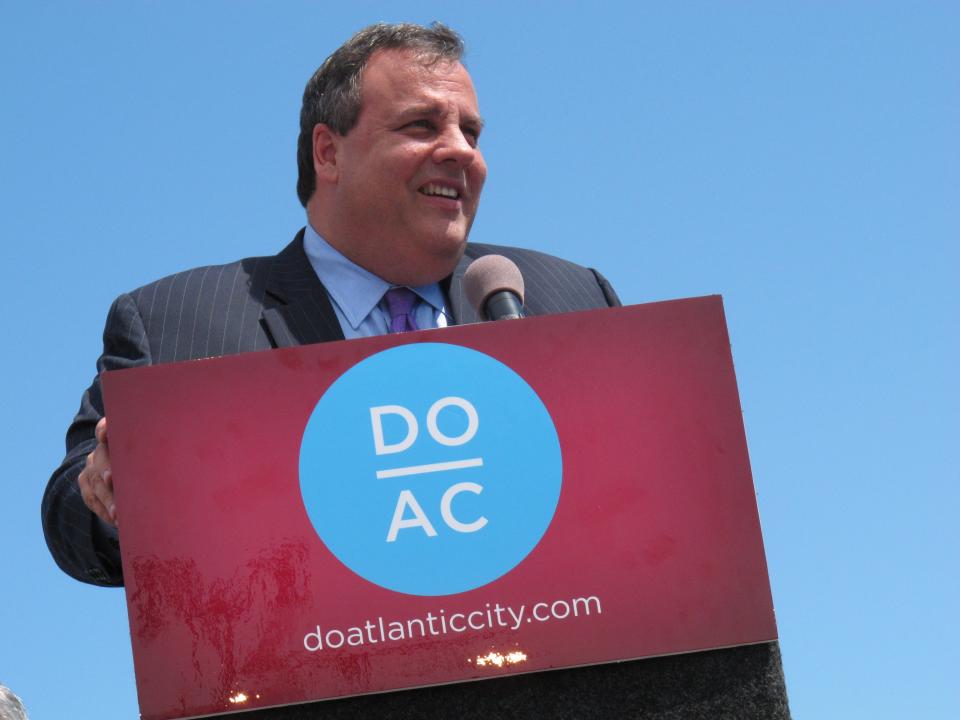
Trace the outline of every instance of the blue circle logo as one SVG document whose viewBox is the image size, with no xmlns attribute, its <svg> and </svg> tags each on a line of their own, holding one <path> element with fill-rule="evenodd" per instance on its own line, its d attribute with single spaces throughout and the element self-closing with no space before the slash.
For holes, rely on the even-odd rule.
<svg viewBox="0 0 960 720">
<path fill-rule="evenodd" d="M 402 593 L 433 596 L 459 593 L 486 585 L 516 567 L 537 545 L 553 518 L 560 495 L 562 472 L 560 447 L 554 424 L 539 397 L 517 373 L 490 356 L 462 346 L 421 342 L 392 348 L 364 359 L 338 378 L 321 397 L 305 428 L 300 454 L 300 484 L 304 504 L 316 532 L 334 555 L 351 570 L 372 583 Z"/>
</svg>

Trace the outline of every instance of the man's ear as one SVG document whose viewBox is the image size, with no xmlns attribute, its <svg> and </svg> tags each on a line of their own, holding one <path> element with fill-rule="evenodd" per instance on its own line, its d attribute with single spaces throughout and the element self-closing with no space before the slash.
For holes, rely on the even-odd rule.
<svg viewBox="0 0 960 720">
<path fill-rule="evenodd" d="M 313 130 L 313 163 L 318 182 L 336 182 L 338 177 L 337 154 L 337 148 L 339 136 L 326 124 L 318 123 Z"/>
</svg>

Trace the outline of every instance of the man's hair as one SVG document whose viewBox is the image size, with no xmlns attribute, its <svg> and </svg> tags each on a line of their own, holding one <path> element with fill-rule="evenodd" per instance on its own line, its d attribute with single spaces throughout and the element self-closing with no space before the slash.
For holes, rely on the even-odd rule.
<svg viewBox="0 0 960 720">
<path fill-rule="evenodd" d="M 0 720 L 27 720 L 27 716 L 21 701 L 16 695 L 5 686 L 0 683 Z"/>
<path fill-rule="evenodd" d="M 336 134 L 345 135 L 356 125 L 361 109 L 362 95 L 361 74 L 371 56 L 378 50 L 409 50 L 429 65 L 441 60 L 460 61 L 464 51 L 463 41 L 459 34 L 443 24 L 436 22 L 428 27 L 406 23 L 391 24 L 379 23 L 362 29 L 328 57 L 307 83 L 303 96 L 297 152 L 298 172 L 297 193 L 302 205 L 306 206 L 316 187 L 316 179 L 313 161 L 313 128 L 320 123 L 327 124 Z"/>
</svg>

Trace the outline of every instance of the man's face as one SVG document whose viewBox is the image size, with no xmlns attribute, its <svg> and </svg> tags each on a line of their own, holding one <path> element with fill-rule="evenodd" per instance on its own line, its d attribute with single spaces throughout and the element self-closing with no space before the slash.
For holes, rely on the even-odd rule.
<svg viewBox="0 0 960 720">
<path fill-rule="evenodd" d="M 441 61 L 428 66 L 406 51 L 378 51 L 371 57 L 362 75 L 362 107 L 356 126 L 344 136 L 334 136 L 336 162 L 335 213 L 338 219 L 328 241 L 353 261 L 396 284 L 420 285 L 436 281 L 451 273 L 462 254 L 478 205 L 487 170 L 477 143 L 482 126 L 477 99 L 469 74 L 459 62 Z"/>
</svg>

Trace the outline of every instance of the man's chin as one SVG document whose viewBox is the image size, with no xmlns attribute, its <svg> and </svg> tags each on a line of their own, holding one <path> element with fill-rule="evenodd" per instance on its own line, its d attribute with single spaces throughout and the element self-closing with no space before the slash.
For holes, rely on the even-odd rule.
<svg viewBox="0 0 960 720">
<path fill-rule="evenodd" d="M 412 274 L 412 281 L 406 284 L 414 286 L 421 286 L 442 281 L 453 273 L 464 253 L 465 245 L 465 240 L 453 254 L 436 257 Z"/>
<path fill-rule="evenodd" d="M 386 274 L 380 275 L 387 281 L 395 284 L 416 287 L 438 282 L 451 275 L 465 252 L 466 238 L 461 236 L 440 240 L 423 247 L 415 264 L 398 263 L 389 268 Z"/>
</svg>

